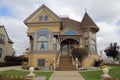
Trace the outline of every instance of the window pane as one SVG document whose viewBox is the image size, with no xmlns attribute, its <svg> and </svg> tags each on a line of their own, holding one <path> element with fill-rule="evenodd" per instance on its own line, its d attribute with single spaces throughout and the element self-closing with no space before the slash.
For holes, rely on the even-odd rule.
<svg viewBox="0 0 120 80">
<path fill-rule="evenodd" d="M 53 37 L 53 43 L 56 44 L 56 39 L 57 38 Z"/>
<path fill-rule="evenodd" d="M 46 42 L 38 42 L 37 45 L 37 50 L 47 50 L 48 48 L 48 43 Z"/>
<path fill-rule="evenodd" d="M 37 42 L 37 50 L 40 50 L 41 48 L 41 42 Z"/>
<path fill-rule="evenodd" d="M 44 50 L 47 50 L 48 49 L 48 45 L 47 42 L 44 42 Z"/>
<path fill-rule="evenodd" d="M 45 65 L 45 59 L 38 59 L 38 66 L 40 66 L 44 67 Z"/>
<path fill-rule="evenodd" d="M 4 40 L 4 36 L 0 34 L 0 40 Z"/>
<path fill-rule="evenodd" d="M 44 16 L 44 21 L 47 21 L 48 20 L 48 16 Z"/>
<path fill-rule="evenodd" d="M 44 35 L 48 38 L 49 31 L 44 29 L 40 29 L 42 30 L 38 30 L 36 33 L 37 38 L 41 36 L 42 35 Z"/>
<path fill-rule="evenodd" d="M 52 46 L 53 51 L 56 51 L 57 50 L 56 39 L 57 38 L 53 37 L 53 48 Z"/>
<path fill-rule="evenodd" d="M 0 59 L 2 55 L 2 48 L 0 48 Z"/>
<path fill-rule="evenodd" d="M 47 41 L 47 37 L 45 36 L 40 36 L 37 41 Z"/>
<path fill-rule="evenodd" d="M 53 44 L 53 51 L 56 51 L 57 49 L 57 48 L 56 44 Z"/>
<path fill-rule="evenodd" d="M 95 44 L 95 41 L 93 40 L 91 40 L 91 44 Z"/>
<path fill-rule="evenodd" d="M 88 40 L 86 38 L 85 42 L 85 46 L 88 46 Z"/>
<path fill-rule="evenodd" d="M 39 19 L 41 21 L 43 21 L 43 16 L 40 16 Z"/>
<path fill-rule="evenodd" d="M 91 47 L 91 50 L 93 53 L 96 52 L 95 47 L 93 44 Z"/>
<path fill-rule="evenodd" d="M 39 17 L 39 20 L 42 21 L 48 21 L 48 16 L 47 15 L 43 15 Z"/>
</svg>

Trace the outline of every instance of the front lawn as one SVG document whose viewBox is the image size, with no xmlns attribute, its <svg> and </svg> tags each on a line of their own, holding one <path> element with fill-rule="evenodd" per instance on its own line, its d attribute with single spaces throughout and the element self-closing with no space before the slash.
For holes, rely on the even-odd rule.
<svg viewBox="0 0 120 80">
<path fill-rule="evenodd" d="M 85 71 L 83 73 L 83 71 L 79 73 L 86 79 L 84 80 L 101 80 L 101 75 L 103 74 L 102 70 L 99 70 L 95 71 Z M 115 78 L 116 78 L 120 79 L 120 66 L 113 66 L 113 68 L 112 66 L 110 70 L 109 68 L 109 75 Z"/>
<path fill-rule="evenodd" d="M 15 76 L 20 77 L 24 78 L 27 74 L 31 73 L 29 71 L 25 71 L 17 70 L 8 70 L 6 71 L 1 71 L 0 74 L 5 76 L 9 76 L 12 77 L 10 76 L 17 77 Z M 49 79 L 51 76 L 53 72 L 44 72 L 38 71 L 34 71 L 35 74 L 37 74 L 37 76 L 43 76 L 47 77 L 46 80 L 50 80 Z"/>
</svg>

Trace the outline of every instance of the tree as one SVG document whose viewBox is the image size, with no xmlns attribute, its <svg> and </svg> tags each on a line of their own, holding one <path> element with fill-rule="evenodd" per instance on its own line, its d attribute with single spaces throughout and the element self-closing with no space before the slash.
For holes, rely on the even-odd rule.
<svg viewBox="0 0 120 80">
<path fill-rule="evenodd" d="M 110 43 L 110 46 L 104 50 L 104 51 L 108 57 L 113 57 L 113 60 L 119 53 L 119 45 L 118 47 L 117 43 Z"/>
<path fill-rule="evenodd" d="M 74 59 L 77 58 L 78 58 L 78 60 L 81 64 L 82 67 L 82 61 L 88 56 L 88 52 L 83 48 L 73 48 L 72 53 L 72 55 Z"/>
</svg>

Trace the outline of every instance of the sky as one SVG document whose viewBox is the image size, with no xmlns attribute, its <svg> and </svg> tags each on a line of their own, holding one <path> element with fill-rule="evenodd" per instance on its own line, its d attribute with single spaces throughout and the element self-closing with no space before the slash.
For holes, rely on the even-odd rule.
<svg viewBox="0 0 120 80">
<path fill-rule="evenodd" d="M 22 22 L 39 7 L 43 4 L 44 4 L 48 7 L 55 13 L 59 16 L 61 15 L 65 15 L 69 16 L 69 18 L 79 21 L 83 18 L 85 11 L 86 8 L 87 12 L 89 15 L 94 21 L 100 29 L 100 31 L 96 34 L 97 36 L 97 44 L 98 52 L 99 54 L 101 49 L 103 52 L 105 48 L 108 47 L 111 42 L 117 42 L 119 46 L 120 44 L 120 0 L 0 0 L 0 25 L 4 25 L 10 38 L 14 43 L 14 45 L 13 46 L 16 52 L 16 55 L 22 55 L 25 51 L 25 49 L 29 47 L 29 38 L 28 38 L 26 33 L 27 31 L 27 26 Z"/>
</svg>

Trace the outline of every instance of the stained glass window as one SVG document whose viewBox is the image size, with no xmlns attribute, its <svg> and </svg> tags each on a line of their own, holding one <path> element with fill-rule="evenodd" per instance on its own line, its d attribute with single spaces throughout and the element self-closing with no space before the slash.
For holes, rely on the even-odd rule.
<svg viewBox="0 0 120 80">
<path fill-rule="evenodd" d="M 68 30 L 62 34 L 67 35 L 76 35 L 76 32 L 75 32 L 71 30 Z"/>
<path fill-rule="evenodd" d="M 49 31 L 45 29 L 40 29 L 42 30 L 38 30 L 36 33 L 37 41 L 37 50 L 43 50 L 41 51 L 45 50 L 48 50 L 48 40 L 50 32 Z"/>
<path fill-rule="evenodd" d="M 47 50 L 48 48 L 48 38 L 44 35 L 42 35 L 38 37 L 37 42 L 37 50 Z"/>
</svg>

